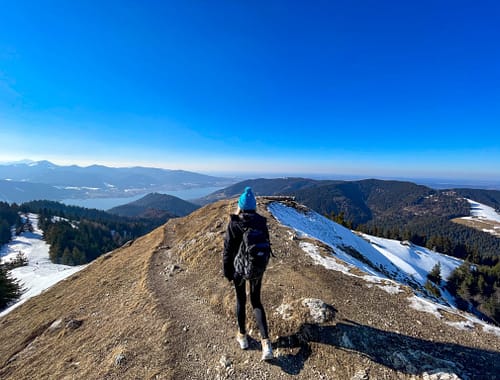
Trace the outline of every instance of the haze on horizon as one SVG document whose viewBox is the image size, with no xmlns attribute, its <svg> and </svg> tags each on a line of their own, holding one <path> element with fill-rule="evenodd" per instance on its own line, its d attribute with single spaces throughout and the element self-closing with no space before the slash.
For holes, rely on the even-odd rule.
<svg viewBox="0 0 500 380">
<path fill-rule="evenodd" d="M 245 3 L 222 1 L 206 3 L 173 1 L 149 3 L 107 1 L 82 3 L 55 1 L 41 3 L 13 2 L 2 5 L 4 18 L 0 26 L 0 161 L 48 160 L 60 165 L 148 166 L 211 173 L 295 174 L 486 180 L 500 181 L 500 48 L 499 3 L 488 0 L 474 5 L 460 1 L 406 3 L 398 1 L 358 2 L 320 1 L 313 7 L 305 2 L 273 1 Z"/>
</svg>

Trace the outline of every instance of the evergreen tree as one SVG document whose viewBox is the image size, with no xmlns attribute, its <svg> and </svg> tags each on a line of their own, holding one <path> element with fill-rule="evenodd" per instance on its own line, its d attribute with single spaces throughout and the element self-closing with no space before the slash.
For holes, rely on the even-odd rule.
<svg viewBox="0 0 500 380">
<path fill-rule="evenodd" d="M 0 219 L 0 246 L 9 242 L 11 238 L 11 229 L 9 224 L 7 221 Z"/>
<path fill-rule="evenodd" d="M 435 284 L 439 286 L 441 282 L 442 279 L 441 274 L 441 265 L 439 261 L 438 263 L 434 265 L 434 266 L 428 274 L 427 277 L 428 280 Z"/>
<path fill-rule="evenodd" d="M 21 295 L 22 291 L 21 287 L 18 282 L 10 277 L 10 275 L 4 265 L 0 265 L 0 310 L 5 308 L 10 303 L 15 300 Z"/>
</svg>

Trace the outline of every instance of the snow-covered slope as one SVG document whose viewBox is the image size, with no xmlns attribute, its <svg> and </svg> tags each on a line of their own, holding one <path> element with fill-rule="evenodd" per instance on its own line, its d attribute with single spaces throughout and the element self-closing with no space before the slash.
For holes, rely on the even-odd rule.
<svg viewBox="0 0 500 380">
<path fill-rule="evenodd" d="M 500 223 L 500 214 L 497 213 L 494 208 L 469 199 L 467 199 L 471 207 L 471 213 L 472 217 L 476 217 L 482 219 L 493 221 Z"/>
<path fill-rule="evenodd" d="M 495 236 L 500 237 L 500 214 L 496 212 L 494 208 L 480 203 L 470 199 L 466 199 L 470 205 L 470 216 L 458 218 L 465 224 Z"/>
<path fill-rule="evenodd" d="M 339 271 L 347 275 L 361 278 L 366 281 L 368 287 L 376 286 L 391 294 L 403 292 L 401 284 L 408 285 L 416 291 L 408 299 L 408 306 L 414 309 L 432 314 L 438 319 L 442 319 L 442 310 L 460 316 L 460 322 L 444 322 L 458 329 L 470 329 L 477 325 L 485 331 L 500 337 L 500 328 L 490 325 L 471 314 L 462 312 L 457 309 L 453 298 L 444 287 L 444 283 L 454 269 L 461 265 L 463 261 L 413 244 L 356 233 L 308 209 L 298 209 L 276 202 L 268 204 L 269 211 L 280 223 L 291 228 L 296 236 L 301 239 L 300 246 L 316 263 L 329 269 Z M 441 296 L 437 298 L 425 290 L 424 285 L 427 280 L 427 273 L 439 262 L 443 281 L 439 288 Z M 330 248 L 328 255 L 318 244 L 317 239 Z"/>
<path fill-rule="evenodd" d="M 34 214 L 28 214 L 29 219 L 33 227 L 33 232 L 25 232 L 18 236 L 15 236 L 12 241 L 0 249 L 0 260 L 3 262 L 14 259 L 18 253 L 24 254 L 28 260 L 28 265 L 16 268 L 10 271 L 12 277 L 20 281 L 20 283 L 25 290 L 18 302 L 6 309 L 0 312 L 0 316 L 5 315 L 18 306 L 30 298 L 39 294 L 56 283 L 86 267 L 84 266 L 72 266 L 53 264 L 49 258 L 49 245 L 42 239 L 43 233 L 38 226 L 38 215 Z"/>
<path fill-rule="evenodd" d="M 410 243 L 375 237 L 364 234 L 355 234 L 350 230 L 310 210 L 304 212 L 277 202 L 269 205 L 269 210 L 279 222 L 293 229 L 299 237 L 308 237 L 319 240 L 331 248 L 335 262 L 319 256 L 313 247 L 306 242 L 301 245 L 317 261 L 331 269 L 341 270 L 352 275 L 351 269 L 354 267 L 373 277 L 393 280 L 412 287 L 420 293 L 425 295 L 424 285 L 427 280 L 427 275 L 436 264 L 440 263 L 442 279 L 446 280 L 453 270 L 461 265 L 463 261 Z M 453 305 L 453 298 L 441 287 L 442 296 L 439 301 L 445 304 Z"/>
</svg>

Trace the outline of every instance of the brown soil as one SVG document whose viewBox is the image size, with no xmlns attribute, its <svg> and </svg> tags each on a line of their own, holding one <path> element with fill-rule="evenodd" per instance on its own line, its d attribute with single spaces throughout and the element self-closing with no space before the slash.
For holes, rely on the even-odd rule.
<svg viewBox="0 0 500 380">
<path fill-rule="evenodd" d="M 496 221 L 481 219 L 477 218 L 467 219 L 459 218 L 455 218 L 451 220 L 453 222 L 467 226 L 475 229 L 481 231 L 487 230 L 491 234 L 495 236 L 500 237 L 500 223 Z"/>
<path fill-rule="evenodd" d="M 500 337 L 484 331 L 479 325 L 466 330 L 460 330 L 445 323 L 463 321 L 458 315 L 443 312 L 441 319 L 409 307 L 410 290 L 393 295 L 361 279 L 317 266 L 299 247 L 299 241 L 288 229 L 277 223 L 267 211 L 264 200 L 259 200 L 259 211 L 268 218 L 275 256 L 265 275 L 262 295 L 268 318 L 276 359 L 270 362 L 260 362 L 260 343 L 250 307 L 248 307 L 248 328 L 252 338 L 249 351 L 241 351 L 234 338 L 236 331 L 233 287 L 222 275 L 221 262 L 223 239 L 229 213 L 234 210 L 235 201 L 221 201 L 207 206 L 184 218 L 170 220 L 165 226 L 99 259 L 82 271 L 23 304 L 0 320 L 0 379 L 354 379 L 500 379 Z M 326 304 L 323 320 L 315 320 L 303 299 L 318 299 Z"/>
</svg>

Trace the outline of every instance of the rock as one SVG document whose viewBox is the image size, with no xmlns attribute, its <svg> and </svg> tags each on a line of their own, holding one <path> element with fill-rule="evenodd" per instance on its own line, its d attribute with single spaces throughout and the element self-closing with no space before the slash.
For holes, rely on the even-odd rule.
<svg viewBox="0 0 500 380">
<path fill-rule="evenodd" d="M 351 379 L 352 380 L 369 380 L 369 376 L 367 372 L 367 370 L 363 369 L 362 370 L 358 370 Z"/>
<path fill-rule="evenodd" d="M 293 308 L 290 304 L 282 303 L 281 305 L 276 308 L 276 314 L 280 316 L 281 316 L 281 318 L 285 320 L 289 320 L 292 318 Z"/>
<path fill-rule="evenodd" d="M 61 329 L 63 326 L 63 320 L 61 319 L 57 319 L 47 328 L 48 332 L 54 332 Z"/>
<path fill-rule="evenodd" d="M 333 307 L 325 303 L 319 299 L 307 298 L 302 300 L 302 305 L 308 308 L 310 315 L 312 323 L 324 323 L 332 320 L 335 315 L 335 311 Z"/>
<path fill-rule="evenodd" d="M 231 366 L 232 364 L 231 360 L 224 355 L 220 358 L 219 362 L 220 364 L 223 368 L 227 368 Z"/>
<path fill-rule="evenodd" d="M 83 321 L 75 319 L 70 319 L 66 324 L 66 328 L 73 330 L 74 330 L 80 327 L 83 323 Z"/>
<path fill-rule="evenodd" d="M 183 269 L 177 264 L 173 264 L 165 267 L 165 274 L 168 276 L 172 276 L 176 273 L 181 272 Z"/>
<path fill-rule="evenodd" d="M 117 365 L 117 366 L 125 364 L 126 360 L 126 356 L 122 353 L 120 353 L 116 355 L 114 361 L 115 365 Z"/>
</svg>

